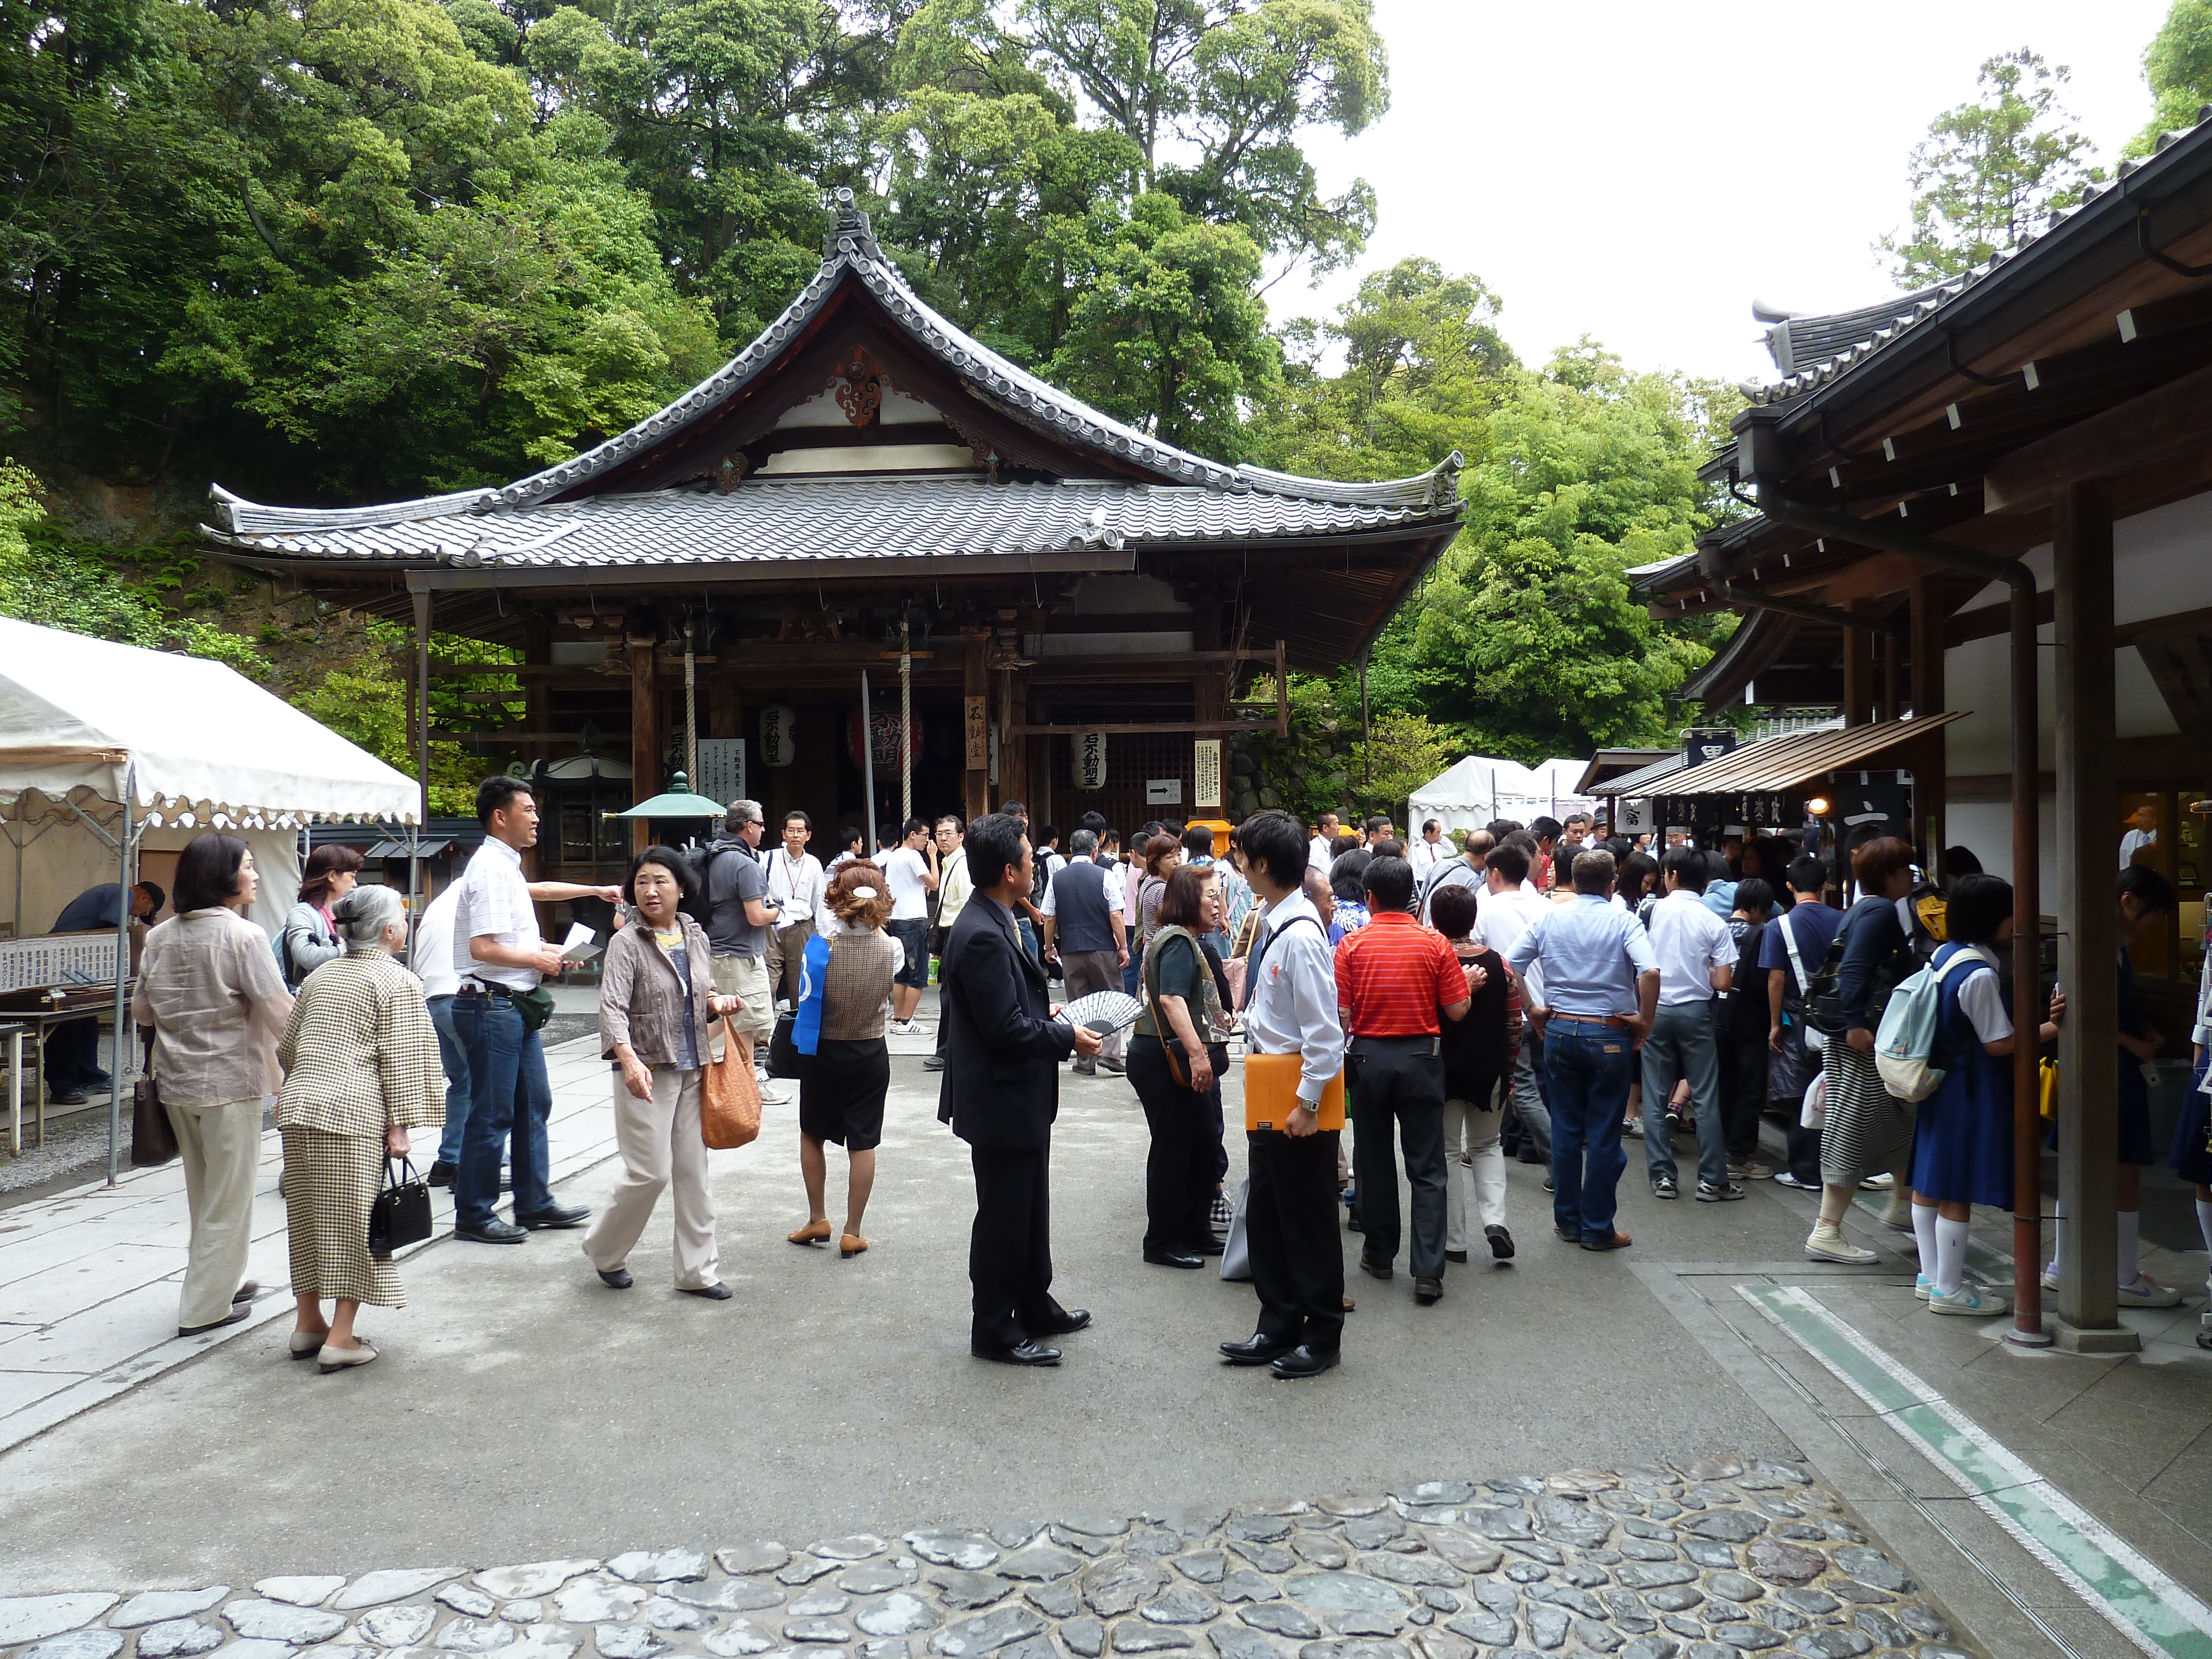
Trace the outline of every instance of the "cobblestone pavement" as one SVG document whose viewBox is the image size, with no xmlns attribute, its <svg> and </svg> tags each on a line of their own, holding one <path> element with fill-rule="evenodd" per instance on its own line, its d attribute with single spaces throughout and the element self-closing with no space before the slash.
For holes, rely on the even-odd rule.
<svg viewBox="0 0 2212 1659">
<path fill-rule="evenodd" d="M 635 1550 L 608 1560 L 567 1559 L 507 1566 L 377 1569 L 356 1577 L 298 1576 L 118 1595 L 94 1591 L 0 1600 L 0 1645 L 18 1659 L 178 1659 L 218 1651 L 232 1659 L 407 1659 L 498 1652 L 503 1659 L 654 1659 L 704 1653 L 718 1659 L 1100 1659 L 1109 1653 L 1216 1659 L 1534 1659 L 1546 1653 L 1616 1655 L 1621 1659 L 1731 1659 L 1770 1651 L 1819 1659 L 1968 1659 L 1969 1651 L 1899 1565 L 1871 1546 L 1834 1497 L 1797 1464 L 1723 1457 L 1671 1467 L 1583 1471 L 1482 1482 L 1444 1479 L 1378 1493 L 1121 1516 L 1103 1514 L 828 1539 L 796 1550 L 775 1542 Z"/>
</svg>

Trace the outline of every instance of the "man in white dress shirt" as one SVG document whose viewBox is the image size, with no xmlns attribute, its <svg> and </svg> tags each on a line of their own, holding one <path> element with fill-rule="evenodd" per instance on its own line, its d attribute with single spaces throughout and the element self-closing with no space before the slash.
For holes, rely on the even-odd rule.
<svg viewBox="0 0 2212 1659">
<path fill-rule="evenodd" d="M 811 837 L 811 816 L 795 809 L 784 817 L 779 848 L 763 856 L 767 894 L 775 905 L 768 954 L 768 978 L 771 1002 L 781 994 L 796 1006 L 806 942 L 826 912 L 826 875 L 819 860 L 805 850 Z"/>
<path fill-rule="evenodd" d="M 1222 1354 L 1236 1365 L 1268 1364 L 1278 1379 L 1316 1376 L 1338 1364 L 1343 1322 L 1344 1275 L 1336 1199 L 1340 1131 L 1319 1129 L 1317 1109 L 1326 1086 L 1342 1070 L 1344 1048 L 1334 958 L 1322 918 L 1303 890 L 1307 873 L 1299 825 L 1285 813 L 1269 811 L 1245 822 L 1240 841 L 1252 886 L 1267 909 L 1262 939 L 1254 947 L 1247 981 L 1243 1028 L 1254 1053 L 1301 1055 L 1297 1102 L 1281 1128 L 1247 1132 L 1250 1181 L 1245 1213 L 1253 1284 L 1261 1304 L 1256 1332 L 1249 1340 L 1221 1344 Z"/>
<path fill-rule="evenodd" d="M 1308 866 L 1328 878 L 1334 858 L 1333 844 L 1341 832 L 1340 815 L 1333 811 L 1325 811 L 1319 817 L 1316 833 L 1310 840 L 1308 848 Z"/>
<path fill-rule="evenodd" d="M 487 836 L 460 879 L 453 923 L 453 958 L 458 981 L 453 1023 L 466 1053 L 472 1097 L 455 1185 L 455 1237 L 490 1243 L 523 1243 L 531 1231 L 580 1227 L 591 1215 L 588 1206 L 561 1206 L 550 1192 L 548 1131 L 551 1096 L 538 1025 L 526 1018 L 523 1006 L 536 1002 L 542 979 L 562 972 L 562 951 L 542 938 L 534 903 L 593 896 L 619 903 L 621 888 L 526 880 L 520 854 L 538 842 L 538 812 L 528 782 L 501 774 L 484 780 L 478 787 L 476 810 Z M 511 1139 L 514 1222 L 496 1216 L 501 1146 Z"/>
<path fill-rule="evenodd" d="M 1653 1028 L 1641 1051 L 1643 1109 L 1648 1170 L 1656 1197 L 1672 1200 L 1679 1195 L 1677 1168 L 1665 1117 L 1666 1104 L 1678 1079 L 1686 1077 L 1691 1087 L 1699 1151 L 1698 1201 L 1720 1202 L 1743 1198 L 1745 1190 L 1729 1179 L 1719 1100 L 1717 994 L 1729 988 L 1738 952 L 1725 921 L 1706 907 L 1702 897 L 1708 880 L 1707 854 L 1696 848 L 1671 848 L 1661 862 L 1666 894 L 1653 908 L 1648 925 L 1649 940 L 1661 972 L 1660 996 Z"/>
</svg>

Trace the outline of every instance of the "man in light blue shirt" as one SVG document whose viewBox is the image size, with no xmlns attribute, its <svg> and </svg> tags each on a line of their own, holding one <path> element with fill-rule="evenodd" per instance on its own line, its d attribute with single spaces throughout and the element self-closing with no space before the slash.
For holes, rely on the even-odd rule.
<svg viewBox="0 0 2212 1659">
<path fill-rule="evenodd" d="M 1595 850 L 1577 855 L 1571 872 L 1577 897 L 1536 919 L 1506 955 L 1506 965 L 1518 981 L 1540 962 L 1545 994 L 1540 1009 L 1523 988 L 1522 1000 L 1542 1040 L 1551 1085 L 1555 1230 L 1561 1238 L 1595 1251 L 1618 1249 L 1633 1242 L 1615 1226 L 1617 1183 L 1626 1164 L 1620 1139 L 1637 1053 L 1651 1027 L 1659 994 L 1660 969 L 1642 927 L 1631 914 L 1607 902 L 1617 870 L 1611 854 Z"/>
</svg>

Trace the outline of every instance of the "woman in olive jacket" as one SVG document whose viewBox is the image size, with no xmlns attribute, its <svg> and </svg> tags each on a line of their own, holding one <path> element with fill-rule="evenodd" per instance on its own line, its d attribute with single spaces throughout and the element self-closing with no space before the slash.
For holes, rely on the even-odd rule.
<svg viewBox="0 0 2212 1659">
<path fill-rule="evenodd" d="M 732 1295 L 718 1277 L 719 1255 L 701 1119 L 703 1066 L 708 1057 L 708 1027 L 719 1016 L 743 1008 L 742 998 L 712 992 L 710 943 L 699 924 L 678 908 L 696 881 L 687 860 L 668 848 L 654 845 L 635 858 L 623 891 L 633 914 L 606 950 L 599 1005 L 603 1054 L 614 1063 L 612 1096 L 618 1147 L 624 1164 L 623 1180 L 584 1241 L 584 1250 L 607 1286 L 626 1290 L 635 1282 L 625 1264 L 662 1192 L 674 1185 L 674 1275 L 678 1290 L 717 1301 Z"/>
</svg>

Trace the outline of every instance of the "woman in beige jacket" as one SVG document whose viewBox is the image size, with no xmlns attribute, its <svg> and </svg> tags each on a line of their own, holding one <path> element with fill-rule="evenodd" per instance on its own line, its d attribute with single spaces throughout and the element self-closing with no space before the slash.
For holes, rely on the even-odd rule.
<svg viewBox="0 0 2212 1659">
<path fill-rule="evenodd" d="M 243 1321 L 257 1286 L 243 1279 L 251 1239 L 251 1218 L 264 1103 L 279 1085 L 275 1043 L 294 1003 L 283 984 L 267 934 L 244 918 L 258 887 L 252 852 L 239 837 L 210 833 L 197 836 L 180 853 L 174 883 L 175 915 L 150 931 L 143 951 L 131 1018 L 153 1031 L 153 1074 L 180 1146 L 191 1221 L 188 1262 L 180 1299 L 179 1337 Z"/>
<path fill-rule="evenodd" d="M 633 916 L 607 947 L 599 994 L 599 1020 L 603 1052 L 615 1064 L 612 1094 L 617 1144 L 625 1167 L 623 1181 L 584 1241 L 585 1252 L 608 1287 L 628 1290 L 635 1282 L 625 1264 L 663 1190 L 674 1186 L 674 1274 L 678 1290 L 708 1299 L 726 1300 L 732 1293 L 718 1279 L 719 1255 L 701 1120 L 702 1076 L 711 1023 L 744 1006 L 742 997 L 713 993 L 710 945 L 703 929 L 678 907 L 695 887 L 691 867 L 680 854 L 655 845 L 634 859 L 624 893 Z"/>
<path fill-rule="evenodd" d="M 419 981 L 397 960 L 408 943 L 404 905 L 396 890 L 381 885 L 356 888 L 338 901 L 331 917 L 345 954 L 319 967 L 303 984 L 277 1049 L 287 1074 L 276 1112 L 285 1154 L 283 1176 L 296 1319 L 289 1346 L 293 1359 L 317 1358 L 324 1374 L 371 1363 L 378 1352 L 353 1329 L 360 1304 L 403 1308 L 406 1296 L 390 1259 L 368 1253 L 368 1223 L 389 1158 L 408 1156 L 410 1128 L 442 1124 L 444 1080 L 437 1040 Z M 334 1302 L 333 1316 L 325 1322 L 319 1304 Z"/>
</svg>

